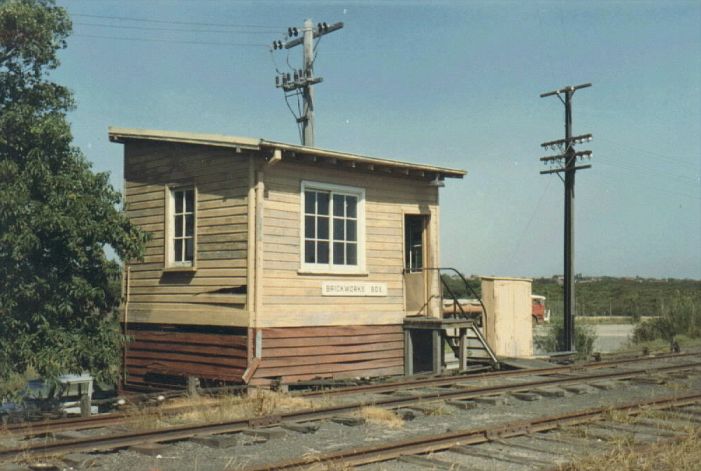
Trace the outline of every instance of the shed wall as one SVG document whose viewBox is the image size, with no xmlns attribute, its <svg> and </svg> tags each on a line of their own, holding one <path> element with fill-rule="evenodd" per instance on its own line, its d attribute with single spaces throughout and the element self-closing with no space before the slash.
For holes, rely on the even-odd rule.
<svg viewBox="0 0 701 471">
<path fill-rule="evenodd" d="M 257 314 L 257 327 L 401 324 L 405 314 L 403 273 L 404 255 L 404 214 L 431 214 L 431 226 L 429 230 L 431 252 L 427 265 L 438 259 L 438 191 L 423 181 L 338 168 L 283 162 L 265 169 L 265 194 L 263 228 L 263 310 Z M 363 275 L 300 274 L 300 240 L 301 184 L 302 180 L 365 188 L 366 265 L 367 273 Z M 341 281 L 378 282 L 387 284 L 387 297 L 328 297 L 320 295 L 323 281 Z M 432 291 L 437 294 L 437 278 L 433 276 Z"/>
<path fill-rule="evenodd" d="M 487 341 L 497 355 L 511 357 L 529 357 L 533 355 L 531 284 L 531 279 L 496 278 L 484 277 L 481 283 L 483 300 L 487 313 L 485 331 Z"/>
<path fill-rule="evenodd" d="M 173 377 L 181 380 L 186 376 L 190 376 L 236 382 L 240 381 L 247 364 L 248 345 L 246 329 L 225 327 L 213 328 L 199 328 L 192 326 L 135 323 L 129 325 L 127 333 L 132 340 L 129 344 L 125 353 L 124 374 L 124 387 L 131 389 L 159 386 L 159 377 Z"/>
<path fill-rule="evenodd" d="M 242 326 L 248 326 L 248 314 L 242 296 L 210 296 L 213 291 L 247 286 L 247 228 L 248 157 L 230 149 L 180 144 L 144 142 L 137 141 L 125 143 L 125 197 L 127 213 L 133 223 L 151 234 L 143 262 L 129 264 L 129 297 L 127 312 L 129 322 Z M 195 185 L 197 191 L 196 206 L 196 272 L 172 272 L 166 269 L 165 238 L 167 188 L 172 185 Z"/>
<path fill-rule="evenodd" d="M 398 375 L 404 372 L 404 335 L 401 325 L 372 325 L 368 326 L 348 325 L 347 326 L 267 328 L 262 330 L 262 358 L 250 384 L 265 385 L 274 380 L 287 383 L 323 378 L 337 379 L 357 377 Z"/>
</svg>

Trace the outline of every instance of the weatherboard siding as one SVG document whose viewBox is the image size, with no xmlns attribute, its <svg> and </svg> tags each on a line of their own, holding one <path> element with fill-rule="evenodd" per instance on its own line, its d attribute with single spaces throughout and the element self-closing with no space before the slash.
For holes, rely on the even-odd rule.
<svg viewBox="0 0 701 471">
<path fill-rule="evenodd" d="M 126 330 L 131 341 L 125 346 L 123 371 L 125 388 L 132 389 L 157 387 L 162 380 L 159 376 L 170 377 L 177 382 L 187 376 L 226 381 L 240 382 L 248 363 L 248 341 L 246 329 L 233 327 L 202 328 L 169 324 L 134 323 Z"/>
<path fill-rule="evenodd" d="M 127 322 L 166 323 L 202 325 L 248 326 L 248 314 L 245 304 L 245 295 L 211 295 L 217 290 L 245 287 L 247 283 L 248 209 L 248 157 L 232 150 L 201 146 L 165 143 L 127 142 L 125 146 L 125 198 L 127 215 L 133 223 L 152 236 L 147 243 L 143 261 L 129 264 L 129 298 L 126 312 Z M 194 185 L 196 189 L 196 272 L 169 272 L 166 268 L 165 239 L 166 204 L 168 188 L 173 185 Z"/>
<path fill-rule="evenodd" d="M 404 253 L 404 214 L 431 214 L 432 253 L 429 258 L 437 260 L 438 189 L 421 180 L 340 168 L 283 161 L 265 169 L 265 193 L 263 227 L 263 310 L 257 314 L 257 327 L 368 325 L 400 324 L 405 316 L 403 275 Z M 365 189 L 365 241 L 366 273 L 361 275 L 300 274 L 300 194 L 302 181 L 351 186 Z M 383 283 L 387 285 L 387 297 L 321 296 L 321 286 L 324 281 Z"/>
<path fill-rule="evenodd" d="M 262 355 L 250 383 L 254 385 L 269 385 L 272 381 L 287 384 L 315 379 L 335 379 L 374 376 L 387 376 L 403 374 L 404 346 L 404 335 L 401 325 L 359 325 L 308 327 L 265 328 L 260 330 L 262 341 Z"/>
</svg>

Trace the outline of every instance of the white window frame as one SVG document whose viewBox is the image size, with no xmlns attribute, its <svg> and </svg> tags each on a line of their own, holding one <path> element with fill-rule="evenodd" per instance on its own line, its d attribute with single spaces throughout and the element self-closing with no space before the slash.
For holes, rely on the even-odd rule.
<svg viewBox="0 0 701 471">
<path fill-rule="evenodd" d="M 197 254 L 197 243 L 198 197 L 197 189 L 195 185 L 170 185 L 166 187 L 166 209 L 165 232 L 165 268 L 173 270 L 193 270 L 196 268 Z M 174 248 L 175 232 L 174 228 L 175 206 L 175 199 L 174 194 L 178 191 L 193 190 L 193 212 L 194 216 L 193 227 L 193 261 L 175 261 L 174 252 Z"/>
<path fill-rule="evenodd" d="M 365 214 L 365 188 L 310 181 L 302 181 L 300 195 L 300 268 L 299 273 L 324 274 L 347 274 L 366 275 Z M 330 192 L 329 205 L 329 264 L 305 263 L 305 194 L 306 190 Z M 333 259 L 333 194 L 357 197 L 356 215 L 357 225 L 357 265 L 337 265 L 332 263 Z"/>
</svg>

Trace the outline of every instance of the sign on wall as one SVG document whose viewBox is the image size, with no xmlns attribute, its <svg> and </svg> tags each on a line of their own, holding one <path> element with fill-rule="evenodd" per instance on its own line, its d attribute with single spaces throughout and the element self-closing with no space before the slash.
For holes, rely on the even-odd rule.
<svg viewBox="0 0 701 471">
<path fill-rule="evenodd" d="M 322 283 L 322 296 L 387 296 L 387 283 L 357 282 L 327 281 Z"/>
</svg>

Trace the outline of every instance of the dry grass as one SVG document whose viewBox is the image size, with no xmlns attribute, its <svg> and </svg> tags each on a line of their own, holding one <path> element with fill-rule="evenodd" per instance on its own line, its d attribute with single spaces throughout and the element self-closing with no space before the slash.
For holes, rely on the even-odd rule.
<svg viewBox="0 0 701 471">
<path fill-rule="evenodd" d="M 675 422 L 663 422 L 668 415 L 664 410 L 658 410 L 651 408 L 646 408 L 634 415 L 625 412 L 612 410 L 604 416 L 605 421 L 634 425 L 639 422 L 649 420 L 655 420 L 660 431 L 673 431 L 683 435 L 679 440 L 665 441 L 645 446 L 636 445 L 633 441 L 631 434 L 624 434 L 606 441 L 611 450 L 597 455 L 588 455 L 572 463 L 556 468 L 562 471 L 586 471 L 631 470 L 654 471 L 673 470 L 688 471 L 697 470 L 701 461 L 701 430 L 691 422 L 685 423 L 677 418 Z M 572 427 L 568 432 L 587 438 L 586 426 Z M 651 422 L 645 424 L 648 428 Z"/>
<path fill-rule="evenodd" d="M 403 427 L 404 423 L 403 419 L 397 415 L 394 411 L 374 406 L 369 406 L 359 409 L 358 416 L 364 419 L 368 423 L 385 426 L 386 427 L 395 429 Z"/>
<path fill-rule="evenodd" d="M 448 407 L 445 403 L 441 402 L 432 402 L 424 404 L 425 409 L 423 411 L 425 415 L 430 416 L 439 416 L 450 415 L 450 411 Z"/>
<path fill-rule="evenodd" d="M 312 409 L 320 405 L 310 400 L 292 396 L 288 394 L 268 391 L 260 390 L 254 394 L 247 396 L 229 396 L 212 401 L 210 398 L 190 399 L 191 410 L 174 416 L 171 421 L 179 423 L 201 423 L 234 420 L 250 417 L 257 417 L 296 410 Z"/>
<path fill-rule="evenodd" d="M 265 390 L 257 390 L 253 394 L 240 396 L 213 397 L 203 396 L 178 399 L 169 402 L 167 407 L 162 408 L 148 408 L 135 411 L 130 414 L 130 428 L 140 430 L 150 430 L 175 425 L 208 423 L 228 421 L 282 413 L 296 410 L 311 409 L 322 407 L 330 404 L 328 399 L 317 400 L 313 401 L 283 393 L 273 392 Z M 176 414 L 169 414 L 168 409 L 182 408 L 187 410 Z"/>
<path fill-rule="evenodd" d="M 604 454 L 584 457 L 575 463 L 558 468 L 563 471 L 597 471 L 620 470 L 661 471 L 665 470 L 684 471 L 698 471 L 701 460 L 701 443 L 699 430 L 691 430 L 683 439 L 673 442 L 658 443 L 647 447 L 637 447 L 625 442 L 618 443 L 609 451 Z"/>
<path fill-rule="evenodd" d="M 342 461 L 331 461 L 321 462 L 321 453 L 316 450 L 309 450 L 302 455 L 303 460 L 307 463 L 306 467 L 312 469 L 320 471 L 349 471 L 355 468 L 353 466 Z"/>
</svg>

